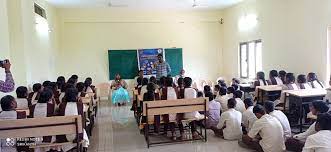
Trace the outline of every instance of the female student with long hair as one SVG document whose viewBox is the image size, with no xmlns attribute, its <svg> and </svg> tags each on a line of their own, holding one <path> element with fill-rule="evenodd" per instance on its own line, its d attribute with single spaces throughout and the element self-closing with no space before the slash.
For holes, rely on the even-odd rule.
<svg viewBox="0 0 331 152">
<path fill-rule="evenodd" d="M 37 103 L 38 99 L 39 99 L 39 95 L 42 90 L 42 85 L 39 83 L 37 83 L 33 85 L 33 92 L 31 92 L 28 96 L 29 106 Z"/>
<path fill-rule="evenodd" d="M 308 74 L 307 77 L 308 82 L 311 86 L 313 88 L 320 89 L 324 88 L 324 85 L 319 81 L 317 76 L 316 73 L 312 73 L 312 72 Z"/>
<path fill-rule="evenodd" d="M 275 70 L 271 70 L 269 74 L 269 82 L 267 82 L 271 85 L 283 85 L 283 80 L 282 82 L 281 78 L 278 77 L 278 72 Z"/>
<path fill-rule="evenodd" d="M 299 76 L 298 74 L 297 81 L 298 85 L 300 89 L 311 89 L 312 87 L 307 83 L 306 76 L 302 74 L 300 74 Z"/>
<path fill-rule="evenodd" d="M 254 83 L 254 87 L 259 86 L 264 86 L 268 85 L 268 82 L 266 81 L 264 72 L 257 72 L 256 79 L 256 81 Z"/>
<path fill-rule="evenodd" d="M 16 99 L 17 105 L 17 109 L 28 109 L 29 107 L 29 103 L 27 99 L 28 93 L 28 91 L 27 87 L 23 86 L 21 86 L 17 88 L 16 91 L 17 98 Z"/>
<path fill-rule="evenodd" d="M 114 89 L 112 95 L 112 102 L 113 104 L 117 104 L 118 106 L 125 105 L 125 104 L 130 102 L 130 99 L 128 91 L 126 90 L 128 86 L 126 82 L 123 80 L 119 74 L 117 74 L 115 75 L 115 79 L 111 84 L 111 88 Z"/>
<path fill-rule="evenodd" d="M 154 83 L 153 85 L 153 83 L 149 83 L 147 86 L 147 92 L 143 94 L 143 101 L 153 101 L 160 100 L 160 98 L 159 94 L 155 93 Z M 155 115 L 154 118 L 154 130 L 157 134 L 159 132 L 160 122 L 160 117 L 159 115 Z M 142 120 L 142 122 L 147 122 L 146 117 L 143 117 Z M 143 108 L 142 102 L 140 106 L 141 107 Z M 140 110 L 143 111 L 143 110 L 144 109 Z"/>
</svg>

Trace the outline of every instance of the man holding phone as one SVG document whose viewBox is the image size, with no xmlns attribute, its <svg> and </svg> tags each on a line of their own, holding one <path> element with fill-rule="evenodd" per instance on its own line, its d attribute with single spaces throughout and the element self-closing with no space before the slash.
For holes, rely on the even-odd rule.
<svg viewBox="0 0 331 152">
<path fill-rule="evenodd" d="M 4 61 L 0 61 L 0 67 L 5 69 L 6 76 L 5 81 L 1 80 L 0 81 L 0 92 L 2 92 L 6 93 L 14 91 L 15 85 L 10 69 L 11 65 L 9 60 L 2 60 Z"/>
</svg>

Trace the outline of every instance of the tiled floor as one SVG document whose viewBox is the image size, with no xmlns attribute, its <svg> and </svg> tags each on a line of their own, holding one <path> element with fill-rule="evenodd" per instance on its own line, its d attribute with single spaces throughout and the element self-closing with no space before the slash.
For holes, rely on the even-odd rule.
<svg viewBox="0 0 331 152">
<path fill-rule="evenodd" d="M 90 139 L 90 143 L 89 152 L 179 152 L 177 151 L 186 152 L 248 152 L 252 151 L 239 147 L 237 141 L 226 141 L 222 139 L 216 137 L 210 132 L 208 132 L 208 142 L 203 142 L 199 141 L 191 143 L 185 143 L 169 145 L 155 146 L 148 149 L 143 135 L 140 134 L 134 119 L 133 114 L 129 109 L 131 107 L 112 107 L 110 102 L 105 101 L 101 102 L 96 125 L 93 131 L 93 135 Z"/>
</svg>

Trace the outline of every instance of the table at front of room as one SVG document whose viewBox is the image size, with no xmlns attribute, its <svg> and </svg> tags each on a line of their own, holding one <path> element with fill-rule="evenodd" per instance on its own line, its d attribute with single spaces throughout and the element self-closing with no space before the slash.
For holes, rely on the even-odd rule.
<svg viewBox="0 0 331 152">
<path fill-rule="evenodd" d="M 270 85 L 266 86 L 258 86 L 256 87 L 257 91 L 257 101 L 260 102 L 260 100 L 263 104 L 264 100 L 264 95 L 266 95 L 264 94 L 269 95 L 270 92 L 281 91 L 282 91 L 283 87 L 282 89 L 282 86 L 278 85 Z"/>
<path fill-rule="evenodd" d="M 247 98 L 247 94 L 251 93 L 249 92 L 254 92 L 255 90 L 255 88 L 250 84 L 239 84 L 239 89 L 244 92 L 244 98 Z"/>
<path fill-rule="evenodd" d="M 287 90 L 285 91 L 286 95 L 285 96 L 285 100 L 286 102 L 288 97 L 289 98 L 289 102 L 292 103 L 297 103 L 295 104 L 299 106 L 299 124 L 295 126 L 299 126 L 300 130 L 300 134 L 301 133 L 303 129 L 303 125 L 302 121 L 303 117 L 303 106 L 304 104 L 308 104 L 315 100 L 319 99 L 322 100 L 326 94 L 326 90 L 324 89 L 303 89 L 301 90 Z"/>
</svg>

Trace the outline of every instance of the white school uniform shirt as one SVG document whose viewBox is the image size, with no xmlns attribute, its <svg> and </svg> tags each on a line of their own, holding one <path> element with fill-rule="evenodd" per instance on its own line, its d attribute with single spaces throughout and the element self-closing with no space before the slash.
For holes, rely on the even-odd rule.
<svg viewBox="0 0 331 152">
<path fill-rule="evenodd" d="M 312 89 L 312 88 L 308 83 L 304 83 L 303 85 L 305 89 Z"/>
<path fill-rule="evenodd" d="M 277 83 L 277 85 L 283 85 L 283 81 L 278 77 L 274 77 Z"/>
<path fill-rule="evenodd" d="M 222 113 L 220 120 L 217 126 L 218 129 L 222 129 L 225 125 L 227 127 L 223 129 L 223 133 L 224 139 L 229 140 L 236 140 L 241 138 L 242 136 L 242 129 L 241 124 L 242 118 L 242 114 L 238 111 L 232 108 Z"/>
<path fill-rule="evenodd" d="M 197 93 L 195 89 L 191 88 L 185 88 L 184 93 L 184 99 L 192 99 L 197 97 Z M 194 111 L 194 112 L 185 113 L 185 117 L 186 119 L 199 118 L 197 119 L 202 118 L 202 116 L 198 111 Z"/>
<path fill-rule="evenodd" d="M 314 88 L 319 89 L 323 89 L 324 88 L 323 84 L 320 84 L 317 80 L 313 80 L 315 81 L 310 82 L 311 87 Z"/>
<path fill-rule="evenodd" d="M 246 128 L 247 131 L 249 132 L 249 131 L 252 127 L 254 123 L 257 119 L 256 115 L 253 112 L 253 110 L 254 106 L 251 106 L 249 107 L 243 112 L 242 117 L 242 123 Z"/>
<path fill-rule="evenodd" d="M 304 149 L 303 147 L 303 152 L 331 152 L 331 131 L 329 130 L 322 130 L 314 134 L 309 136 L 306 141 L 305 144 Z"/>
<path fill-rule="evenodd" d="M 224 111 L 228 110 L 227 104 L 229 99 L 230 98 L 226 95 L 222 95 L 224 96 L 220 96 L 217 98 L 216 99 L 219 103 L 220 101 L 222 112 L 226 112 Z"/>
<path fill-rule="evenodd" d="M 265 79 L 264 81 L 261 79 L 257 80 L 259 81 L 260 86 L 268 86 L 268 83 Z"/>
<path fill-rule="evenodd" d="M 140 95 L 144 95 L 147 91 L 147 85 L 145 85 L 141 87 Z"/>
<path fill-rule="evenodd" d="M 306 142 L 307 137 L 316 133 L 317 133 L 315 129 L 315 126 L 316 122 L 315 122 L 304 132 L 293 136 L 293 138 L 294 138 L 304 142 L 305 140 Z"/>
<path fill-rule="evenodd" d="M 177 95 L 175 89 L 172 87 L 167 87 L 167 100 L 177 100 Z M 176 120 L 176 114 L 169 114 L 169 120 L 172 121 Z"/>
<path fill-rule="evenodd" d="M 29 108 L 28 105 L 28 100 L 25 98 L 18 98 L 16 99 L 17 105 L 17 109 L 28 109 Z"/>
<path fill-rule="evenodd" d="M 211 100 L 213 101 L 210 101 L 208 107 L 209 105 L 209 115 L 210 113 L 209 118 L 209 119 L 216 120 L 214 121 L 219 121 L 220 117 L 221 104 L 215 100 Z"/>
<path fill-rule="evenodd" d="M 228 95 L 227 93 L 228 98 L 233 98 L 233 93 L 229 93 Z"/>
<path fill-rule="evenodd" d="M 274 117 L 267 114 L 265 114 L 259 119 L 255 121 L 251 129 L 248 133 L 248 137 L 254 138 L 258 135 L 262 138 L 259 142 L 264 152 L 283 152 L 285 149 L 285 145 L 283 135 L 283 130 L 281 125 L 279 121 Z"/>
<path fill-rule="evenodd" d="M 240 112 L 242 113 L 246 110 L 244 102 L 240 99 L 242 98 L 235 98 L 236 102 L 237 102 L 236 105 L 235 109 Z"/>
<path fill-rule="evenodd" d="M 35 92 L 32 97 L 31 100 L 31 104 L 34 105 L 37 103 L 36 97 L 37 97 L 38 92 Z"/>
<path fill-rule="evenodd" d="M 286 139 L 291 137 L 291 129 L 290 124 L 287 117 L 286 116 L 283 112 L 278 110 L 274 110 L 274 111 L 269 113 L 269 115 L 270 115 L 274 117 L 281 123 L 283 130 L 285 139 Z"/>
</svg>

